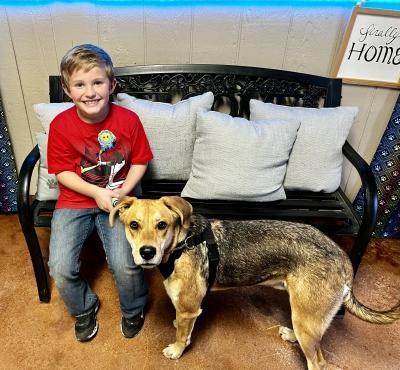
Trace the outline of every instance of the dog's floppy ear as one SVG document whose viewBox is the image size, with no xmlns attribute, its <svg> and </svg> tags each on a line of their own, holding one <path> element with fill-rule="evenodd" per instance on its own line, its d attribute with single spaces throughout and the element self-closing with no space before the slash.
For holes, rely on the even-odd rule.
<svg viewBox="0 0 400 370">
<path fill-rule="evenodd" d="M 111 211 L 109 215 L 109 223 L 112 228 L 114 225 L 115 219 L 117 215 L 121 214 L 133 205 L 134 201 L 138 199 L 134 197 L 123 197 Z"/>
<path fill-rule="evenodd" d="M 160 199 L 166 206 L 179 215 L 181 222 L 182 226 L 185 228 L 189 228 L 190 224 L 190 218 L 192 214 L 192 205 L 188 202 L 182 198 L 178 196 L 165 196 L 160 198 Z"/>
</svg>

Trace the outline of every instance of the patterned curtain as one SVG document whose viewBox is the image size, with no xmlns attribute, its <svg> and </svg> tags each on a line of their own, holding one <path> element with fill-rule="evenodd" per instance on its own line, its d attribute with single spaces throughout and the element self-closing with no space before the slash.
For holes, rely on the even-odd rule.
<svg viewBox="0 0 400 370">
<path fill-rule="evenodd" d="M 371 163 L 378 189 L 378 213 L 377 224 L 372 236 L 384 238 L 400 238 L 400 138 L 400 95 L 394 107 L 394 111 Z M 360 190 L 354 202 L 358 211 L 362 214 L 363 209 L 362 204 L 362 191 Z"/>
<path fill-rule="evenodd" d="M 9 134 L 7 128 L 1 100 L 0 101 L 0 213 L 5 213 L 16 212 L 17 208 L 16 192 L 17 184 L 17 175 L 15 163 L 11 144 Z"/>
</svg>

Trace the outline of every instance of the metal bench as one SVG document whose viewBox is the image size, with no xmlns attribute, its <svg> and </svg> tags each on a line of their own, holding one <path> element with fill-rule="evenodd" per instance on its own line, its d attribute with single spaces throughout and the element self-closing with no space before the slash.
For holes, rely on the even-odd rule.
<svg viewBox="0 0 400 370">
<path fill-rule="evenodd" d="M 249 117 L 249 101 L 253 98 L 278 104 L 308 107 L 336 107 L 340 105 L 342 84 L 341 80 L 287 71 L 261 68 L 224 65 L 149 65 L 116 68 L 115 72 L 118 85 L 115 93 L 125 92 L 142 99 L 167 102 L 183 99 L 209 91 L 215 94 L 213 109 L 217 110 L 221 106 L 227 107 L 232 116 Z M 364 209 L 363 218 L 359 217 L 350 201 L 339 187 L 334 193 L 295 192 L 286 191 L 287 199 L 271 202 L 250 202 L 187 199 L 192 203 L 194 211 L 211 218 L 228 219 L 279 219 L 299 221 L 311 224 L 329 235 L 350 235 L 355 238 L 349 255 L 356 273 L 376 223 L 377 203 L 377 192 L 374 177 L 370 167 L 357 153 L 347 141 L 343 147 L 343 153 L 356 169 L 361 179 L 364 192 Z M 19 173 L 18 192 L 18 215 L 31 257 L 38 289 L 40 302 L 50 302 L 50 296 L 47 275 L 35 227 L 49 227 L 56 201 L 39 201 L 31 198 L 29 192 L 32 173 L 40 155 L 37 145 L 27 156 Z M 155 198 L 166 195 L 179 195 L 184 186 L 185 181 L 156 181 L 148 178 L 142 181 L 143 198 Z M 68 100 L 62 89 L 59 76 L 49 76 L 50 102 L 62 102 Z"/>
</svg>

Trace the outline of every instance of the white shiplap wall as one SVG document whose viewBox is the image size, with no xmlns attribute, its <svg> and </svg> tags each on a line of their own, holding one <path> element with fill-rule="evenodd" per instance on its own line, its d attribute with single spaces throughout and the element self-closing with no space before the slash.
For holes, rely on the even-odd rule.
<svg viewBox="0 0 400 370">
<path fill-rule="evenodd" d="M 129 7 L 105 7 L 86 4 L 64 4 L 57 3 L 44 6 L 0 7 L 0 89 L 18 168 L 35 143 L 35 133 L 42 130 L 32 108 L 33 103 L 48 102 L 48 75 L 57 74 L 60 60 L 65 51 L 74 45 L 82 43 L 95 43 L 107 50 L 113 59 L 115 66 L 161 63 L 205 63 L 245 65 L 284 69 L 328 76 L 351 12 L 351 8 L 339 7 L 299 7 L 286 5 L 257 7 L 210 6 L 160 7 L 133 6 Z M 361 110 L 349 136 L 349 141 L 367 161 L 371 160 L 391 114 L 398 95 L 398 90 L 362 86 L 344 85 L 342 105 L 357 105 Z M 360 185 L 356 172 L 345 162 L 342 184 L 349 197 L 353 199 Z"/>
</svg>

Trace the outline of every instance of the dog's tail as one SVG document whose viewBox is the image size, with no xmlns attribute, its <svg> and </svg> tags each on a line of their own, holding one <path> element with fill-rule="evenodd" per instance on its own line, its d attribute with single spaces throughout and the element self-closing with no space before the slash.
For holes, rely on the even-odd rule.
<svg viewBox="0 0 400 370">
<path fill-rule="evenodd" d="M 367 307 L 361 303 L 357 301 L 357 300 L 350 289 L 344 299 L 343 304 L 348 311 L 357 317 L 365 321 L 373 323 L 382 324 L 386 324 L 391 323 L 400 318 L 400 302 L 395 306 L 388 310 L 384 311 L 379 311 L 371 309 Z"/>
</svg>

